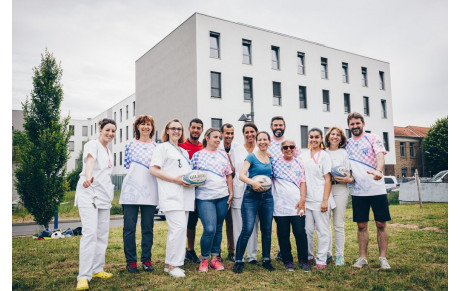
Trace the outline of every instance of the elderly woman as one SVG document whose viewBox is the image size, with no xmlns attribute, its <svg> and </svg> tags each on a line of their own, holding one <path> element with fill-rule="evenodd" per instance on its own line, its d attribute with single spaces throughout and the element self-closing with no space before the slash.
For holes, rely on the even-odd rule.
<svg viewBox="0 0 460 291">
<path fill-rule="evenodd" d="M 141 247 L 142 251 L 141 256 L 142 267 L 144 271 L 151 272 L 154 270 L 151 262 L 151 251 L 153 243 L 153 222 L 154 214 L 158 200 L 158 194 L 156 178 L 149 174 L 149 169 L 151 160 L 154 149 L 158 145 L 151 139 L 155 130 L 155 126 L 153 118 L 147 115 L 142 115 L 135 120 L 133 127 L 135 131 L 135 140 L 127 144 L 125 148 L 125 152 L 124 167 L 129 170 L 123 182 L 119 203 L 123 206 L 123 217 L 124 221 L 123 234 L 124 251 L 127 264 L 126 267 L 129 273 L 139 273 L 137 266 L 136 237 L 136 226 L 138 218 L 139 208 L 141 215 L 141 230 L 142 234 Z"/>
<path fill-rule="evenodd" d="M 305 229 L 305 217 L 304 219 L 306 194 L 305 171 L 300 159 L 294 157 L 296 149 L 296 143 L 292 140 L 286 139 L 281 144 L 281 152 L 284 155 L 277 160 L 272 162 L 273 166 L 274 184 L 273 194 L 274 204 L 274 217 L 277 224 L 277 231 L 279 242 L 280 250 L 286 270 L 290 271 L 294 271 L 290 239 L 290 227 L 292 226 L 293 233 L 296 241 L 298 258 L 301 269 L 306 272 L 310 271 L 307 251 L 308 247 Z"/>
<path fill-rule="evenodd" d="M 79 273 L 77 279 L 77 286 L 76 290 L 85 290 L 89 289 L 89 281 L 93 278 L 98 278 L 107 279 L 112 277 L 112 274 L 104 271 L 106 249 L 108 244 L 110 215 L 111 204 L 114 194 L 114 186 L 111 180 L 111 175 L 113 168 L 112 154 L 107 145 L 112 141 L 116 133 L 116 123 L 113 119 L 103 118 L 99 123 L 99 137 L 95 140 L 91 140 L 84 145 L 83 156 L 83 168 L 77 185 L 75 197 L 75 204 L 78 208 L 82 226 L 82 237 L 80 241 L 79 262 Z"/>
<path fill-rule="evenodd" d="M 156 177 L 158 184 L 159 206 L 164 213 L 168 224 L 168 234 L 167 236 L 165 266 L 164 271 L 174 277 L 185 277 L 185 271 L 179 267 L 184 264 L 187 223 L 189 211 L 194 211 L 195 189 L 190 187 L 190 184 L 183 180 L 183 176 L 192 170 L 187 152 L 178 146 L 178 142 L 184 142 L 184 128 L 182 122 L 177 119 L 173 119 L 166 124 L 162 134 L 162 139 L 163 143 L 159 144 L 154 151 L 150 166 L 150 173 Z"/>
<path fill-rule="evenodd" d="M 345 230 L 344 231 L 345 217 L 345 211 L 347 206 L 349 194 L 348 191 L 347 183 L 353 183 L 354 179 L 350 172 L 350 162 L 346 150 L 344 149 L 347 142 L 347 139 L 342 129 L 334 125 L 325 135 L 326 151 L 331 158 L 332 168 L 340 166 L 345 168 L 350 174 L 350 175 L 345 174 L 345 177 L 333 176 L 331 193 L 336 204 L 336 208 L 333 209 L 331 213 L 333 217 L 333 225 L 335 236 L 335 265 L 340 266 L 344 265 Z M 329 251 L 328 255 L 332 257 L 332 240 L 330 240 Z"/>
<path fill-rule="evenodd" d="M 205 172 L 207 178 L 204 184 L 196 188 L 195 193 L 196 204 L 198 209 L 203 226 L 203 232 L 200 243 L 201 247 L 201 260 L 199 272 L 208 272 L 208 265 L 215 270 L 222 270 L 225 268 L 218 259 L 222 237 L 222 230 L 223 222 L 231 205 L 233 197 L 232 171 L 230 161 L 225 152 L 218 150 L 221 139 L 221 134 L 219 129 L 215 128 L 211 128 L 206 131 L 203 141 L 203 145 L 204 149 L 195 153 L 191 160 L 193 170 L 200 170 Z M 208 264 L 209 256 L 211 259 Z"/>
</svg>

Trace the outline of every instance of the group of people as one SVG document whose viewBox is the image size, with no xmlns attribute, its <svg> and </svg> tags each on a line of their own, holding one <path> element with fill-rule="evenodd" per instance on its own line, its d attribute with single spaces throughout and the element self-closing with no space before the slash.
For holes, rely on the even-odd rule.
<svg viewBox="0 0 460 291">
<path fill-rule="evenodd" d="M 234 127 L 228 123 L 219 128 L 208 128 L 201 143 L 199 138 L 203 132 L 203 122 L 196 117 L 189 124 L 189 136 L 186 140 L 183 123 L 176 118 L 165 124 L 159 145 L 154 142 L 155 122 L 151 116 L 143 115 L 134 121 L 135 140 L 126 145 L 124 167 L 130 169 L 123 182 L 120 199 L 124 216 L 123 239 L 127 271 L 138 274 L 135 233 L 139 210 L 141 214 L 141 259 L 143 271 L 154 271 L 151 260 L 154 215 L 157 205 L 164 212 L 168 226 L 164 271 L 174 277 L 185 277 L 185 271 L 181 268 L 187 260 L 199 264 L 199 272 L 207 272 L 209 268 L 216 270 L 224 270 L 221 255 L 222 228 L 225 220 L 227 237 L 228 259 L 234 262 L 233 271 L 240 274 L 244 269 L 245 253 L 248 264 L 260 265 L 256 258 L 258 234 L 260 229 L 262 242 L 262 267 L 269 271 L 275 270 L 271 262 L 272 221 L 275 220 L 279 251 L 277 256 L 289 272 L 294 270 L 290 239 L 291 225 L 297 248 L 298 261 L 301 270 L 324 269 L 333 261 L 331 219 L 335 236 L 335 265 L 345 265 L 344 255 L 345 239 L 344 225 L 350 187 L 352 192 L 353 221 L 357 223 L 360 256 L 352 267 L 361 268 L 368 264 L 367 257 L 369 211 L 372 206 L 377 229 L 380 269 L 390 269 L 386 256 L 388 241 L 386 221 L 391 221 L 383 176 L 385 148 L 379 136 L 364 132 L 365 121 L 360 113 L 351 113 L 346 120 L 353 137 L 347 140 L 343 130 L 337 126 L 331 127 L 325 135 L 318 127 L 308 131 L 308 149 L 301 152 L 295 141 L 284 136 L 286 125 L 282 116 L 272 117 L 270 128 L 273 134 L 259 130 L 253 122 L 246 122 L 243 127 L 244 145 L 234 142 Z M 108 239 L 110 208 L 113 197 L 113 185 L 110 178 L 113 167 L 110 151 L 107 146 L 116 134 L 116 122 L 106 118 L 99 122 L 100 137 L 85 144 L 83 156 L 83 168 L 77 188 L 75 202 L 79 209 L 83 229 L 80 244 L 80 258 L 77 290 L 88 289 L 91 278 L 109 278 L 113 275 L 103 270 Z M 196 187 L 186 182 L 182 177 L 194 169 L 206 173 L 206 183 Z M 194 250 L 195 232 L 198 218 L 202 221 L 203 231 L 200 242 L 201 253 L 199 259 Z M 263 175 L 272 180 L 272 187 L 263 187 L 257 176 Z M 338 167 L 345 169 L 344 174 L 332 176 L 332 169 Z M 315 229 L 317 236 L 316 257 L 313 247 Z"/>
</svg>

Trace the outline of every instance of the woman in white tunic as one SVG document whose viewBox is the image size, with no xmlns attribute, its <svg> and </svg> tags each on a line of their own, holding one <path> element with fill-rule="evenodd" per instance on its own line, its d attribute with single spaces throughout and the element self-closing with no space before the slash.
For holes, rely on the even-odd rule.
<svg viewBox="0 0 460 291">
<path fill-rule="evenodd" d="M 178 142 L 185 142 L 183 126 L 181 120 L 175 119 L 168 122 L 165 127 L 162 134 L 162 139 L 163 143 L 159 144 L 154 151 L 150 167 L 150 173 L 157 177 L 159 200 L 159 207 L 165 214 L 168 225 L 168 231 L 166 249 L 165 268 L 163 270 L 173 277 L 185 277 L 185 271 L 179 267 L 184 264 L 187 223 L 188 219 L 188 212 L 194 210 L 195 189 L 182 179 L 185 174 L 191 171 L 190 161 L 187 152 L 178 146 Z"/>
<path fill-rule="evenodd" d="M 354 180 L 351 174 L 344 177 L 332 176 L 332 184 L 331 193 L 336 204 L 336 208 L 332 210 L 331 214 L 333 217 L 333 225 L 335 237 L 335 248 L 336 266 L 340 266 L 344 265 L 344 256 L 345 234 L 344 226 L 345 222 L 345 211 L 347 206 L 349 193 L 348 190 L 347 183 L 353 183 Z M 350 162 L 346 150 L 344 149 L 347 142 L 347 138 L 341 128 L 334 126 L 325 134 L 326 151 L 329 155 L 331 159 L 332 168 L 340 166 L 346 169 L 350 174 Z M 329 247 L 328 255 L 332 256 L 332 241 L 331 239 Z"/>
<path fill-rule="evenodd" d="M 151 261 L 151 251 L 153 243 L 153 232 L 154 214 L 158 200 L 158 194 L 156 177 L 150 175 L 149 170 L 151 160 L 154 149 L 158 145 L 151 139 L 155 130 L 155 126 L 153 118 L 147 115 L 142 115 L 136 119 L 133 126 L 135 131 L 135 140 L 126 145 L 125 150 L 124 167 L 129 170 L 123 182 L 119 203 L 123 206 L 123 217 L 124 221 L 123 234 L 124 251 L 127 264 L 126 269 L 131 273 L 139 273 L 137 266 L 136 237 L 136 226 L 138 218 L 139 208 L 141 213 L 141 230 L 142 234 L 141 247 L 142 251 L 141 256 L 142 267 L 144 271 L 151 272 L 154 270 Z"/>
<path fill-rule="evenodd" d="M 112 274 L 104 271 L 103 268 L 105 264 L 105 254 L 108 242 L 111 203 L 113 199 L 114 191 L 114 186 L 111 181 L 111 175 L 113 168 L 113 164 L 111 151 L 107 147 L 108 143 L 112 141 L 116 133 L 116 124 L 114 120 L 105 118 L 99 122 L 99 131 L 100 135 L 98 139 L 87 142 L 84 147 L 83 156 L 83 168 L 77 185 L 74 205 L 78 207 L 82 225 L 82 236 L 80 241 L 79 264 L 79 273 L 77 279 L 77 290 L 85 290 L 89 289 L 89 281 L 93 278 L 111 278 Z"/>
<path fill-rule="evenodd" d="M 326 261 L 329 244 L 331 238 L 330 219 L 328 209 L 336 207 L 333 199 L 329 199 L 331 187 L 331 161 L 329 155 L 323 149 L 323 138 L 322 131 L 317 128 L 312 128 L 309 132 L 309 149 L 300 156 L 303 163 L 305 170 L 307 192 L 306 199 L 306 223 L 305 227 L 307 235 L 308 247 L 308 255 L 309 263 L 314 261 L 313 251 L 314 241 L 313 236 L 315 228 L 317 233 L 317 252 L 316 265 L 312 268 L 321 270 L 327 267 Z"/>
</svg>

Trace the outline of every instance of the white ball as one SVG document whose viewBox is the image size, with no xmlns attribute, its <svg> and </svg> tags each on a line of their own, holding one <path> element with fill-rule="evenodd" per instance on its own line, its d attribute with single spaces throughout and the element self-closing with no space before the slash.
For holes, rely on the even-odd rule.
<svg viewBox="0 0 460 291">
<path fill-rule="evenodd" d="M 264 175 L 259 175 L 252 177 L 253 180 L 258 182 L 262 182 L 259 184 L 263 187 L 264 191 L 266 191 L 270 189 L 272 185 L 272 182 L 270 178 Z"/>
</svg>

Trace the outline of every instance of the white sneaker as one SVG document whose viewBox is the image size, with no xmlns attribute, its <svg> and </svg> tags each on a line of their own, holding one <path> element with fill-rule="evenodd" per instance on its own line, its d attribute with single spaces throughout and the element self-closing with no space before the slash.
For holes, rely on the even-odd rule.
<svg viewBox="0 0 460 291">
<path fill-rule="evenodd" d="M 173 268 L 175 269 L 169 270 L 169 269 L 165 267 L 164 270 L 166 272 L 170 275 L 174 277 L 185 277 L 185 271 L 182 269 L 178 267 Z"/>
<path fill-rule="evenodd" d="M 367 265 L 368 265 L 368 263 L 367 259 L 363 258 L 364 257 L 359 257 L 356 261 L 352 266 L 356 268 L 361 268 Z"/>
<path fill-rule="evenodd" d="M 387 257 L 379 257 L 380 265 L 380 269 L 387 270 L 387 269 L 391 269 L 391 267 L 388 262 L 386 258 Z"/>
</svg>

